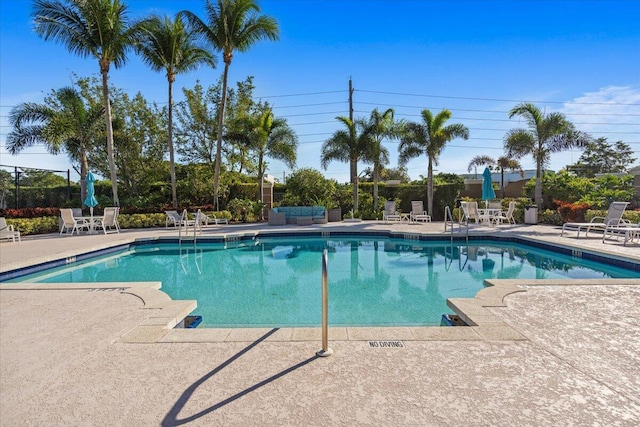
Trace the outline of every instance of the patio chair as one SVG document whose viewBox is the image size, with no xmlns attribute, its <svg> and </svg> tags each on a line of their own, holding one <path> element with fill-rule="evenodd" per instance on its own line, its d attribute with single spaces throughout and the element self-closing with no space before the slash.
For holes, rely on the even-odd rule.
<svg viewBox="0 0 640 427">
<path fill-rule="evenodd" d="M 594 217 L 590 222 L 576 223 L 572 223 L 568 222 L 563 224 L 563 227 L 560 235 L 563 236 L 564 231 L 569 228 L 577 229 L 577 233 L 576 237 L 579 238 L 581 229 L 586 228 L 585 236 L 587 236 L 589 231 L 593 229 L 604 231 L 610 226 L 615 226 L 626 223 L 628 222 L 621 218 L 629 202 L 612 202 L 609 207 L 605 217 Z"/>
<path fill-rule="evenodd" d="M 498 200 L 499 201 L 489 201 L 487 204 L 487 208 L 490 209 L 495 210 L 493 209 L 498 210 L 502 209 L 502 202 Z"/>
<path fill-rule="evenodd" d="M 18 238 L 18 242 L 21 242 L 20 232 L 14 229 L 13 225 L 8 225 L 6 221 L 5 217 L 0 217 L 0 239 L 11 239 L 14 243 Z"/>
<path fill-rule="evenodd" d="M 389 221 L 400 222 L 402 218 L 398 211 L 396 211 L 396 206 L 395 201 L 386 201 L 383 214 L 383 219 L 385 223 L 389 223 Z"/>
<path fill-rule="evenodd" d="M 469 221 L 474 220 L 478 225 L 482 220 L 481 215 L 479 214 L 477 202 L 461 202 L 461 207 L 463 211 L 463 220 Z"/>
<path fill-rule="evenodd" d="M 515 209 L 517 203 L 514 201 L 510 201 L 508 209 L 506 212 L 501 212 L 497 215 L 493 216 L 492 219 L 496 224 L 502 224 L 503 220 L 507 221 L 510 224 L 517 224 L 513 216 Z"/>
<path fill-rule="evenodd" d="M 119 212 L 119 207 L 105 207 L 104 211 L 104 215 L 102 218 L 98 218 L 94 219 L 94 224 L 95 228 L 103 228 L 104 234 L 108 233 L 107 229 L 111 232 L 119 233 L 120 229 L 118 224 L 117 219 Z"/>
<path fill-rule="evenodd" d="M 71 236 L 75 232 L 79 233 L 81 229 L 89 230 L 91 224 L 82 217 L 75 217 L 72 208 L 61 208 L 60 212 L 62 223 L 60 234 L 61 236 L 63 233 L 68 234 L 69 230 L 71 230 Z"/>
<path fill-rule="evenodd" d="M 166 213 L 165 228 L 167 228 L 171 224 L 175 227 L 179 226 L 181 222 L 181 216 L 177 211 L 173 210 L 168 210 L 164 212 Z"/>
<path fill-rule="evenodd" d="M 206 226 L 210 224 L 208 223 L 211 223 L 215 225 L 222 224 L 227 224 L 228 226 L 228 219 L 226 218 L 217 218 L 215 214 L 216 213 L 214 213 L 209 216 L 203 213 L 202 213 L 200 209 L 198 209 L 197 214 L 198 219 L 201 226 Z"/>
<path fill-rule="evenodd" d="M 424 209 L 423 203 L 420 199 L 420 201 L 411 201 L 412 209 L 410 213 L 410 220 L 413 222 L 421 221 L 426 222 L 431 222 L 431 218 Z"/>
</svg>

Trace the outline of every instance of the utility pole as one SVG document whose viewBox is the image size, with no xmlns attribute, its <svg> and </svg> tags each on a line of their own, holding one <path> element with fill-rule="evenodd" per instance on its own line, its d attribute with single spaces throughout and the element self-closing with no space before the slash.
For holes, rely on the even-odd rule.
<svg viewBox="0 0 640 427">
<path fill-rule="evenodd" d="M 357 164 L 357 160 L 350 160 L 350 176 L 353 189 L 353 200 L 354 204 L 353 211 L 358 211 L 358 187 Z M 350 75 L 349 82 L 349 118 L 353 126 L 353 94 L 354 90 L 353 88 L 351 76 Z"/>
<path fill-rule="evenodd" d="M 352 80 L 350 76 L 349 83 L 349 119 L 353 122 L 353 91 Z"/>
</svg>

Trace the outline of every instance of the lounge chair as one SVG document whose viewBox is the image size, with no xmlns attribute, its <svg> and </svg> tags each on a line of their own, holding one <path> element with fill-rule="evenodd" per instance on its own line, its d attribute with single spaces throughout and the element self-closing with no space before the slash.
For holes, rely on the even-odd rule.
<svg viewBox="0 0 640 427">
<path fill-rule="evenodd" d="M 6 221 L 5 217 L 0 217 L 0 239 L 11 239 L 14 243 L 18 238 L 18 242 L 22 241 L 21 240 L 20 232 L 15 230 L 14 229 L 13 225 L 8 225 Z"/>
<path fill-rule="evenodd" d="M 410 213 L 410 220 L 413 222 L 421 221 L 426 222 L 431 222 L 431 218 L 424 209 L 423 202 L 421 201 L 411 201 L 412 209 Z"/>
<path fill-rule="evenodd" d="M 228 219 L 226 218 L 217 218 L 214 212 L 211 216 L 205 215 L 207 214 L 202 213 L 200 209 L 198 209 L 197 213 L 196 217 L 197 216 L 200 226 L 206 226 L 210 224 L 208 223 L 211 223 L 215 225 L 222 224 L 227 224 L 228 226 Z"/>
<path fill-rule="evenodd" d="M 616 226 L 627 222 L 621 218 L 629 202 L 612 202 L 610 205 L 605 217 L 594 217 L 591 222 L 575 223 L 570 223 L 568 222 L 564 224 L 561 233 L 562 237 L 565 230 L 571 228 L 577 229 L 577 233 L 576 237 L 579 238 L 580 230 L 586 228 L 585 237 L 591 229 L 595 229 L 605 231 L 608 226 Z"/>
<path fill-rule="evenodd" d="M 501 212 L 497 215 L 493 216 L 492 219 L 496 224 L 502 224 L 503 220 L 508 222 L 510 224 L 517 224 L 513 216 L 515 210 L 516 204 L 515 200 L 514 201 L 509 202 L 509 206 L 507 212 Z"/>
<path fill-rule="evenodd" d="M 106 207 L 104 210 L 104 215 L 101 219 L 100 217 L 94 219 L 94 224 L 95 228 L 103 228 L 104 234 L 108 234 L 107 229 L 111 232 L 119 233 L 120 229 L 118 224 L 117 219 L 119 212 L 119 207 Z"/>
<path fill-rule="evenodd" d="M 640 223 L 636 224 L 613 225 L 606 227 L 603 233 L 603 237 L 602 242 L 605 243 L 607 235 L 616 236 L 617 240 L 621 235 L 624 236 L 624 245 L 626 246 L 627 242 L 631 242 L 634 240 L 640 240 Z"/>
<path fill-rule="evenodd" d="M 385 206 L 383 214 L 383 219 L 385 223 L 389 223 L 389 221 L 399 222 L 403 219 L 400 214 L 396 209 L 395 201 L 385 201 Z"/>
<path fill-rule="evenodd" d="M 82 217 L 75 217 L 72 208 L 61 208 L 60 212 L 62 223 L 60 234 L 61 236 L 63 233 L 68 234 L 69 229 L 71 232 L 71 236 L 75 232 L 79 233 L 81 229 L 89 230 L 91 224 Z"/>
<path fill-rule="evenodd" d="M 174 226 L 175 227 L 179 226 L 181 222 L 181 216 L 177 211 L 173 210 L 167 210 L 169 211 L 165 211 L 166 216 L 165 225 L 165 229 L 166 227 L 167 229 L 170 224 Z"/>
</svg>

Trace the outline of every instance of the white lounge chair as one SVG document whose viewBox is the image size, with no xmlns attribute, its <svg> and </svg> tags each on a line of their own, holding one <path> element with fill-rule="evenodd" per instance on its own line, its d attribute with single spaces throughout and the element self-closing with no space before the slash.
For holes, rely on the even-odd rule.
<svg viewBox="0 0 640 427">
<path fill-rule="evenodd" d="M 398 211 L 396 211 L 396 206 L 395 201 L 386 201 L 384 210 L 383 215 L 383 219 L 385 223 L 389 223 L 389 221 L 400 222 L 402 219 L 402 217 Z"/>
<path fill-rule="evenodd" d="M 594 217 L 591 222 L 577 223 L 570 223 L 568 222 L 564 224 L 560 235 L 563 236 L 564 230 L 572 228 L 577 229 L 577 233 L 576 237 L 579 238 L 580 232 L 582 229 L 586 229 L 585 237 L 591 229 L 595 229 L 603 231 L 610 226 L 616 226 L 627 222 L 621 218 L 629 202 L 612 202 L 610 205 L 605 217 Z"/>
<path fill-rule="evenodd" d="M 514 201 L 510 201 L 508 209 L 506 212 L 501 212 L 497 215 L 493 216 L 492 219 L 496 224 L 502 224 L 503 220 L 508 222 L 510 224 L 517 224 L 513 216 L 515 209 L 517 203 Z"/>
<path fill-rule="evenodd" d="M 102 218 L 98 218 L 94 219 L 94 228 L 103 228 L 104 234 L 108 233 L 107 229 L 111 232 L 119 233 L 120 229 L 118 224 L 117 219 L 119 212 L 119 207 L 106 207 L 104 210 L 104 215 Z"/>
<path fill-rule="evenodd" d="M 616 236 L 617 240 L 620 236 L 624 236 L 624 245 L 626 246 L 627 242 L 631 242 L 634 240 L 640 240 L 640 223 L 637 224 L 613 225 L 606 227 L 603 233 L 603 237 L 602 241 L 604 244 L 608 235 L 612 236 L 610 237 Z"/>
<path fill-rule="evenodd" d="M 13 225 L 8 225 L 6 221 L 5 217 L 0 217 L 0 239 L 11 239 L 14 243 L 18 238 L 18 242 L 22 241 L 21 240 L 20 232 L 14 229 Z"/>
<path fill-rule="evenodd" d="M 431 218 L 424 209 L 423 202 L 421 201 L 411 201 L 412 209 L 410 213 L 410 220 L 413 222 L 421 221 L 426 222 L 431 222 Z"/>
<path fill-rule="evenodd" d="M 215 225 L 222 224 L 227 224 L 228 226 L 228 219 L 226 218 L 217 218 L 215 214 L 215 213 L 209 216 L 203 213 L 202 213 L 200 209 L 198 209 L 197 214 L 198 219 L 201 226 L 206 226 L 210 224 L 211 223 Z"/>
<path fill-rule="evenodd" d="M 63 223 L 62 224 L 60 232 L 61 236 L 63 233 L 68 234 L 69 230 L 71 230 L 71 236 L 75 232 L 79 233 L 81 229 L 89 230 L 91 224 L 82 217 L 74 217 L 73 210 L 70 208 L 61 208 L 60 211 L 61 218 Z"/>
<path fill-rule="evenodd" d="M 165 225 L 165 229 L 166 227 L 167 229 L 170 224 L 176 227 L 180 225 L 181 217 L 180 213 L 174 210 L 168 210 L 166 211 L 165 212 L 166 216 Z"/>
</svg>

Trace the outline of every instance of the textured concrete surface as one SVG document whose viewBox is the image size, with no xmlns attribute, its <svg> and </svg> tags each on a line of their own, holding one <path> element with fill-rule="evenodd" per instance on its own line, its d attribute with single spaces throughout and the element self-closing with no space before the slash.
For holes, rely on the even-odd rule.
<svg viewBox="0 0 640 427">
<path fill-rule="evenodd" d="M 293 340 L 273 339 L 280 331 L 266 331 L 259 340 L 252 336 L 229 341 L 128 343 L 122 338 L 143 325 L 168 304 L 151 286 L 143 298 L 116 285 L 110 291 L 60 286 L 51 290 L 33 288 L 13 289 L 0 285 L 0 426 L 43 425 L 221 425 L 230 426 L 275 425 L 487 425 L 590 425 L 635 426 L 640 424 L 640 286 L 604 279 L 601 284 L 559 281 L 528 283 L 509 281 L 504 285 L 525 291 L 510 293 L 501 301 L 491 290 L 478 297 L 491 316 L 525 339 L 503 341 L 500 331 L 478 339 L 407 340 L 402 347 L 372 347 L 368 341 L 331 339 L 334 356 L 318 359 L 319 341 Z M 115 241 L 172 232 L 161 230 L 102 236 L 80 236 L 45 239 L 26 239 L 20 244 L 0 243 L 1 268 L 76 252 Z M 600 239 L 558 238 L 559 230 L 548 226 L 521 227 L 520 232 L 579 248 L 602 247 Z M 638 246 L 612 242 L 605 249 L 625 257 L 638 258 Z M 421 231 L 442 232 L 442 224 L 423 227 Z M 390 225 L 414 230 L 422 226 Z M 154 309 L 145 306 L 145 298 L 154 303 Z M 517 232 L 500 229 L 490 232 Z"/>
</svg>

